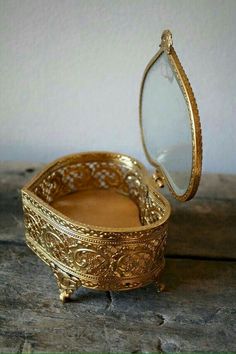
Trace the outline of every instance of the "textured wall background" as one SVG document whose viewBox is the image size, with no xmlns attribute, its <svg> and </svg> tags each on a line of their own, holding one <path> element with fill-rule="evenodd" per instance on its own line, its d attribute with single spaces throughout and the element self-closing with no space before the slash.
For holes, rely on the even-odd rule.
<svg viewBox="0 0 236 354">
<path fill-rule="evenodd" d="M 0 124 L 0 159 L 9 160 L 47 161 L 68 153 L 86 150 L 110 150 L 124 152 L 145 161 L 140 138 L 138 119 L 138 99 L 140 82 L 144 68 L 158 47 L 162 30 L 169 27 L 173 33 L 175 46 L 195 92 L 201 115 L 204 145 L 204 171 L 236 173 L 235 135 L 236 129 L 235 111 L 236 107 L 236 76 L 235 72 L 236 52 L 236 0 L 104 0 L 0 0 L 0 73 L 1 77 Z"/>
</svg>

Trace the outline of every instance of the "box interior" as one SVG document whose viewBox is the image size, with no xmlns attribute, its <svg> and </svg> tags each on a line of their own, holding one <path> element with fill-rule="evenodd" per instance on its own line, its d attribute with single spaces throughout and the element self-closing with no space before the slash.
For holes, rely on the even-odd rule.
<svg viewBox="0 0 236 354">
<path fill-rule="evenodd" d="M 149 188 L 149 184 L 145 182 L 144 169 L 137 161 L 124 155 L 120 155 L 100 153 L 94 154 L 89 153 L 73 155 L 73 158 L 65 158 L 52 165 L 42 173 L 40 177 L 36 179 L 30 188 L 37 196 L 53 207 L 55 213 L 58 211 L 72 220 L 80 223 L 102 227 L 117 228 L 129 228 L 142 226 L 153 223 L 161 219 L 165 213 L 165 204 L 161 196 Z"/>
<path fill-rule="evenodd" d="M 86 190 L 73 193 L 61 197 L 51 204 L 54 208 L 72 219 L 82 223 L 114 228 L 125 227 L 137 227 L 142 225 L 139 216 L 139 209 L 135 202 L 127 196 L 120 193 L 112 189 L 94 189 L 90 190 Z"/>
</svg>

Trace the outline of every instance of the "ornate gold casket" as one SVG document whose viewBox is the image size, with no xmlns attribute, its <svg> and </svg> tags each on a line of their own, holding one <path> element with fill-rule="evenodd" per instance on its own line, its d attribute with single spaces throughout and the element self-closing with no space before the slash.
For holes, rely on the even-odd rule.
<svg viewBox="0 0 236 354">
<path fill-rule="evenodd" d="M 159 51 L 150 62 L 145 70 L 140 93 L 140 121 L 144 150 L 149 161 L 155 168 L 153 175 L 149 174 L 144 166 L 134 158 L 121 154 L 106 152 L 89 152 L 70 155 L 59 159 L 49 165 L 22 189 L 26 239 L 28 246 L 47 264 L 51 267 L 57 280 L 60 292 L 60 299 L 64 301 L 69 298 L 72 292 L 80 286 L 100 290 L 127 290 L 137 288 L 155 282 L 158 286 L 160 274 L 164 267 L 164 253 L 167 235 L 167 226 L 170 213 L 170 204 L 158 190 L 166 184 L 174 196 L 181 201 L 186 201 L 193 197 L 197 190 L 201 173 L 202 148 L 200 124 L 197 107 L 191 87 L 172 45 L 172 34 L 168 30 L 163 32 Z"/>
</svg>

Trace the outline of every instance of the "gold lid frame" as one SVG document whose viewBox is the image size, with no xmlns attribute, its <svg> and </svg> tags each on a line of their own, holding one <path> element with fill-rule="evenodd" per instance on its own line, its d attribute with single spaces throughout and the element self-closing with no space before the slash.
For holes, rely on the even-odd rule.
<svg viewBox="0 0 236 354">
<path fill-rule="evenodd" d="M 197 104 L 189 81 L 185 72 L 173 47 L 172 35 L 169 30 L 165 30 L 162 34 L 160 48 L 156 55 L 152 58 L 145 69 L 142 80 L 141 85 L 139 99 L 139 119 L 141 131 L 142 142 L 147 159 L 157 170 L 156 176 L 160 176 L 159 180 L 159 184 L 161 186 L 160 179 L 168 185 L 169 189 L 176 199 L 180 201 L 186 201 L 191 199 L 197 191 L 201 177 L 202 161 L 202 140 L 200 119 Z M 167 176 L 159 164 L 153 160 L 149 153 L 145 143 L 142 120 L 142 104 L 144 84 L 149 70 L 164 52 L 167 54 L 170 66 L 175 74 L 180 86 L 188 109 L 191 124 L 192 146 L 192 166 L 191 175 L 188 187 L 185 193 L 181 195 L 176 194 Z"/>
</svg>

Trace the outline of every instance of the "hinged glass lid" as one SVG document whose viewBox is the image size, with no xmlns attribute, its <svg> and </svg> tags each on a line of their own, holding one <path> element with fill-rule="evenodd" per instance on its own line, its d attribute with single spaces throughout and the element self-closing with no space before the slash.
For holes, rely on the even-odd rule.
<svg viewBox="0 0 236 354">
<path fill-rule="evenodd" d="M 139 111 L 143 145 L 148 159 L 151 164 L 156 167 L 156 175 L 159 179 L 166 181 L 171 191 L 178 200 L 186 201 L 192 198 L 196 192 L 199 184 L 201 173 L 202 151 L 202 144 L 200 123 L 197 106 L 190 84 L 172 45 L 172 36 L 170 30 L 165 30 L 162 35 L 160 49 L 147 66 L 145 70 L 141 86 Z"/>
</svg>

